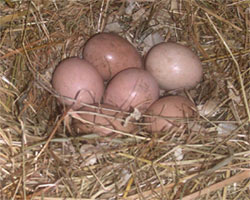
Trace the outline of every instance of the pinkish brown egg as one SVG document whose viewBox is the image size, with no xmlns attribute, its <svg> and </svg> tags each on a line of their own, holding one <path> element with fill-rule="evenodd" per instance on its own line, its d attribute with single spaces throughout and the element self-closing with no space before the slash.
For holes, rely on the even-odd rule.
<svg viewBox="0 0 250 200">
<path fill-rule="evenodd" d="M 102 78 L 95 68 L 86 61 L 78 58 L 68 58 L 59 63 L 59 64 L 56 68 L 53 74 L 52 80 L 52 84 L 53 88 L 57 91 L 59 95 L 73 99 L 76 99 L 76 102 L 72 109 L 76 109 L 80 107 L 79 102 L 82 102 L 88 104 L 92 104 L 101 101 L 104 90 L 104 84 Z M 62 104 L 69 105 L 74 104 L 71 100 L 66 98 L 60 97 L 59 100 Z"/>
<path fill-rule="evenodd" d="M 169 90 L 189 89 L 196 86 L 201 80 L 203 71 L 201 63 L 198 56 L 193 53 L 190 49 L 182 45 L 176 43 L 170 42 L 163 42 L 151 48 L 146 57 L 145 66 L 146 70 L 150 72 L 156 79 L 162 89 Z"/>
<path fill-rule="evenodd" d="M 167 96 L 169 97 L 165 97 L 161 98 L 153 103 L 148 109 L 146 113 L 147 115 L 156 116 L 154 117 L 147 117 L 145 118 L 145 122 L 151 124 L 146 127 L 146 131 L 153 132 L 160 132 L 168 130 L 172 127 L 175 126 L 175 127 L 179 127 L 183 126 L 184 122 L 179 121 L 181 119 L 185 121 L 188 117 L 194 117 L 196 113 L 195 110 L 195 106 L 190 100 L 185 97 L 179 96 Z M 169 117 L 169 119 L 163 118 L 161 117 Z M 178 119 L 172 119 L 174 118 L 180 118 L 178 122 Z M 155 117 L 158 116 L 160 117 Z"/>
<path fill-rule="evenodd" d="M 93 133 L 97 133 L 104 136 L 109 135 L 113 133 L 117 133 L 114 131 L 120 131 L 124 132 L 129 133 L 136 130 L 136 126 L 132 123 L 129 123 L 125 125 L 127 126 L 123 126 L 125 120 L 128 115 L 119 110 L 117 107 L 103 104 L 96 108 L 87 107 L 85 106 L 78 110 L 79 112 L 80 119 L 84 120 L 85 121 L 81 121 L 75 118 L 73 119 L 72 123 L 75 130 L 79 133 L 87 133 L 85 134 Z M 105 109 L 109 109 L 110 110 L 105 110 Z M 98 106 L 97 103 L 96 106 Z"/>
<path fill-rule="evenodd" d="M 142 69 L 134 68 L 130 68 L 132 69 L 127 69 L 122 71 L 115 76 L 109 83 L 107 88 L 104 94 L 104 103 L 116 106 L 123 110 L 127 111 L 131 108 L 137 108 L 140 112 L 145 112 L 150 105 L 159 98 L 159 87 L 156 81 L 152 75 L 148 72 Z"/>
<path fill-rule="evenodd" d="M 142 68 L 142 61 L 141 57 L 133 45 L 126 40 L 119 36 L 113 33 L 99 33 L 90 38 L 87 42 L 83 50 L 83 58 L 92 64 L 100 73 L 104 80 L 108 80 L 110 79 L 119 72 L 125 69 L 130 68 Z"/>
</svg>

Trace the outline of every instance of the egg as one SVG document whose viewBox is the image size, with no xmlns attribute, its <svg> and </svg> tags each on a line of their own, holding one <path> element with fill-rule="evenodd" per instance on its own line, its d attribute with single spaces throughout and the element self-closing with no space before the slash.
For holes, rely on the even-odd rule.
<svg viewBox="0 0 250 200">
<path fill-rule="evenodd" d="M 93 133 L 98 133 L 99 135 L 106 136 L 116 132 L 112 130 L 114 130 L 129 133 L 135 130 L 136 130 L 136 126 L 132 123 L 127 123 L 125 127 L 124 125 L 123 127 L 124 121 L 128 115 L 119 110 L 117 107 L 105 104 L 98 105 L 100 106 L 95 108 L 87 107 L 85 106 L 79 109 L 79 113 L 80 119 L 82 119 L 91 122 L 89 123 L 85 122 L 78 119 L 74 118 L 72 122 L 74 129 L 79 133 L 84 133 L 88 134 Z M 98 106 L 96 103 L 95 106 Z M 109 110 L 104 110 L 107 109 Z"/>
<path fill-rule="evenodd" d="M 77 109 L 81 107 L 80 102 L 88 104 L 92 104 L 101 101 L 104 91 L 104 83 L 102 78 L 96 69 L 90 64 L 86 61 L 79 58 L 73 57 L 75 58 L 68 58 L 59 63 L 54 72 L 52 78 L 52 85 L 53 87 L 61 97 L 59 99 L 60 103 L 66 105 L 70 105 L 74 102 L 68 98 L 75 99 L 76 101 L 72 108 Z"/>
<path fill-rule="evenodd" d="M 128 111 L 132 108 L 137 108 L 141 113 L 145 112 L 148 107 L 156 100 L 159 98 L 159 87 L 156 81 L 152 75 L 148 72 L 142 69 L 136 68 L 131 68 L 122 71 L 115 76 L 109 83 L 104 94 L 104 103 L 116 106 L 123 110 Z"/>
<path fill-rule="evenodd" d="M 167 97 L 163 97 L 158 100 L 151 105 L 146 112 L 147 115 L 151 115 L 153 117 L 146 117 L 144 121 L 150 124 L 146 126 L 146 130 L 150 132 L 160 132 L 168 130 L 173 126 L 178 127 L 182 127 L 184 124 L 184 122 L 177 119 L 172 119 L 175 118 L 182 118 L 183 121 L 189 117 L 194 117 L 196 114 L 195 109 L 195 105 L 190 100 L 185 97 L 181 96 L 169 96 Z M 164 117 L 169 117 L 169 119 L 163 118 Z"/>
<path fill-rule="evenodd" d="M 137 51 L 135 47 L 126 40 L 116 34 L 112 33 L 99 33 L 90 38 L 85 45 L 83 51 L 83 58 L 92 64 L 100 73 L 104 80 L 108 80 L 110 79 L 119 72 L 125 69 L 130 68 L 142 68 L 142 59 L 140 55 Z"/>
<path fill-rule="evenodd" d="M 198 56 L 193 53 L 190 49 L 182 45 L 176 43 L 170 42 L 163 42 L 151 48 L 146 57 L 145 66 L 146 70 L 150 72 L 156 79 L 162 89 L 168 90 L 172 90 L 189 89 L 194 87 L 201 81 L 203 72 L 201 61 L 200 61 Z"/>
</svg>

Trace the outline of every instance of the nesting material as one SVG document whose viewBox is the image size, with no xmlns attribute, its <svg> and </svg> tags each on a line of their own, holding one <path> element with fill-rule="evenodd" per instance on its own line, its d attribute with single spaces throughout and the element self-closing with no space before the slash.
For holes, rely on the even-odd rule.
<svg viewBox="0 0 250 200">
<path fill-rule="evenodd" d="M 77 133 L 87 134 L 96 133 L 101 135 L 106 136 L 117 133 L 123 132 L 127 133 L 136 132 L 136 126 L 132 123 L 130 122 L 125 124 L 125 120 L 128 116 L 128 115 L 124 113 L 118 108 L 114 106 L 108 105 L 103 104 L 95 108 L 87 107 L 83 107 L 77 111 L 78 115 L 74 117 L 72 124 Z"/>
<path fill-rule="evenodd" d="M 162 199 L 175 200 L 183 196 L 182 200 L 195 199 L 249 199 L 249 127 L 250 111 L 249 107 L 250 81 L 249 71 L 250 39 L 249 34 L 250 22 L 248 1 L 186 1 L 167 0 L 155 1 L 151 0 L 55 1 L 23 1 L 5 0 L 0 2 L 0 19 L 1 23 L 0 36 L 0 140 L 0 199 L 31 199 L 35 200 L 92 199 L 122 199 L 126 200 L 145 199 Z M 170 129 L 158 134 L 153 134 L 144 127 L 151 125 L 143 120 L 148 116 L 136 109 L 124 113 L 124 126 L 131 124 L 137 127 L 136 132 L 117 133 L 106 136 L 96 133 L 78 133 L 73 130 L 70 122 L 78 111 L 62 110 L 56 101 L 59 97 L 52 86 L 51 81 L 55 67 L 65 58 L 74 57 L 82 57 L 83 48 L 88 39 L 104 30 L 114 31 L 121 37 L 129 41 L 144 59 L 148 50 L 148 38 L 158 32 L 165 42 L 177 43 L 189 48 L 201 60 L 203 71 L 203 78 L 194 88 L 181 91 L 164 91 L 165 96 L 176 95 L 191 99 L 199 109 L 199 115 L 186 120 L 187 124 L 181 129 Z M 92 108 L 92 112 L 96 115 L 100 114 L 99 103 L 93 109 L 93 105 L 84 105 Z"/>
</svg>

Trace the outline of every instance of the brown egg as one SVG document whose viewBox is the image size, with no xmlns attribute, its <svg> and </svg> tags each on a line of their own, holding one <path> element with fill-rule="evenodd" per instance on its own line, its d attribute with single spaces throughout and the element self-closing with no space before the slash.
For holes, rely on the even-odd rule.
<svg viewBox="0 0 250 200">
<path fill-rule="evenodd" d="M 142 68 L 142 61 L 141 57 L 133 45 L 131 45 L 128 41 L 117 35 L 113 33 L 99 33 L 88 40 L 83 50 L 83 57 L 95 67 L 100 73 L 104 80 L 108 80 L 110 79 L 119 72 L 125 69 L 130 68 Z"/>
<path fill-rule="evenodd" d="M 121 112 L 117 107 L 109 105 L 101 104 L 99 108 L 82 107 L 79 111 L 83 111 L 84 113 L 78 115 L 82 118 L 81 119 L 91 122 L 92 124 L 87 123 L 74 118 L 72 122 L 74 128 L 77 132 L 82 133 L 97 133 L 104 136 L 108 135 L 115 132 L 111 130 L 114 130 L 129 133 L 135 130 L 136 130 L 136 126 L 132 123 L 128 123 L 125 127 L 124 125 L 123 127 L 124 121 L 128 115 L 124 113 Z M 111 110 L 105 110 L 105 108 L 109 109 Z M 100 126 L 104 126 L 105 127 L 100 127 Z"/>
<path fill-rule="evenodd" d="M 59 64 L 56 68 L 53 74 L 52 80 L 52 84 L 53 88 L 57 91 L 59 95 L 77 100 L 72 109 L 76 109 L 80 107 L 79 102 L 87 103 L 88 104 L 92 104 L 96 102 L 100 102 L 104 91 L 104 84 L 102 78 L 95 68 L 86 61 L 78 58 L 68 58 L 59 63 Z M 69 105 L 73 104 L 72 100 L 61 97 L 59 100 L 62 104 Z"/>
<path fill-rule="evenodd" d="M 174 126 L 179 127 L 183 126 L 184 122 L 178 121 L 178 119 L 172 119 L 175 118 L 183 118 L 184 121 L 189 117 L 194 117 L 196 113 L 195 114 L 194 108 L 195 110 L 195 105 L 188 99 L 186 97 L 178 96 L 167 96 L 169 97 L 165 97 L 161 98 L 152 104 L 149 108 L 146 113 L 148 115 L 157 116 L 161 116 L 159 117 L 146 117 L 145 120 L 146 123 L 151 123 L 146 128 L 147 131 L 152 132 L 160 132 L 165 131 L 169 129 Z M 161 117 L 169 117 L 169 119 L 163 118 Z"/>
<path fill-rule="evenodd" d="M 131 107 L 136 108 L 141 112 L 145 112 L 150 105 L 159 98 L 159 87 L 156 81 L 152 75 L 148 72 L 142 69 L 134 68 L 130 68 L 132 69 L 127 69 L 122 71 L 115 76 L 110 82 L 104 94 L 104 103 L 116 106 L 123 110 L 128 111 Z"/>
<path fill-rule="evenodd" d="M 163 42 L 153 47 L 148 53 L 146 57 L 145 66 L 146 70 L 150 72 L 154 76 L 158 82 L 161 88 L 166 90 L 170 90 L 189 89 L 196 86 L 201 80 L 203 71 L 201 63 L 198 56 L 193 53 L 190 49 L 182 45 L 176 43 L 170 42 Z"/>
</svg>

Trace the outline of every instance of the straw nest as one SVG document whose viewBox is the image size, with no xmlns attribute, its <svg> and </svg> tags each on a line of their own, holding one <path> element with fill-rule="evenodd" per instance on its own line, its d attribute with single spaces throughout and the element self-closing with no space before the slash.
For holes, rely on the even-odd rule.
<svg viewBox="0 0 250 200">
<path fill-rule="evenodd" d="M 249 199 L 250 189 L 250 157 L 249 130 L 250 114 L 249 110 L 250 84 L 250 9 L 248 0 L 231 1 L 165 0 L 106 0 L 64 1 L 34 0 L 28 1 L 0 0 L 1 37 L 0 42 L 0 114 L 0 199 L 37 199 L 52 200 L 77 199 L 184 199 Z M 194 89 L 185 91 L 185 95 L 195 102 L 199 110 L 199 117 L 191 121 L 181 130 L 173 130 L 157 135 L 140 131 L 135 134 L 130 133 L 118 134 L 118 137 L 101 137 L 96 134 L 78 135 L 68 129 L 72 111 L 62 111 L 56 102 L 55 93 L 51 87 L 51 75 L 56 65 L 64 58 L 74 56 L 81 56 L 81 50 L 85 42 L 91 35 L 104 31 L 116 32 L 133 43 L 143 56 L 151 45 L 146 41 L 155 34 L 162 37 L 166 41 L 174 41 L 188 46 L 201 58 L 204 70 L 203 81 Z"/>
</svg>

